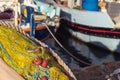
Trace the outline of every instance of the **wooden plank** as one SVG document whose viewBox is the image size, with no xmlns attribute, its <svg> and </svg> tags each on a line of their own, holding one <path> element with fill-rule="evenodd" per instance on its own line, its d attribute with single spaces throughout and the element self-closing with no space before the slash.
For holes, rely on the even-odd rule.
<svg viewBox="0 0 120 80">
<path fill-rule="evenodd" d="M 24 79 L 18 74 L 16 73 L 18 72 L 14 72 L 16 71 L 11 68 L 0 58 L 0 80 L 26 80 Z"/>
</svg>

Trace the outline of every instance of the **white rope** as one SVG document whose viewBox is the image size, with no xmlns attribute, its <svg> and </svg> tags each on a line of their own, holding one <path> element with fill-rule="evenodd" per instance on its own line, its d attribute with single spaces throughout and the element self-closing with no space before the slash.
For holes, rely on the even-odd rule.
<svg viewBox="0 0 120 80">
<path fill-rule="evenodd" d="M 45 23 L 43 23 L 47 29 L 54 39 L 59 45 L 59 46 L 64 50 L 72 57 L 76 60 L 86 65 L 90 65 L 88 66 L 92 65 L 88 63 L 82 60 L 81 60 L 75 56 L 64 47 L 57 39 L 53 34 L 51 30 L 49 28 Z"/>
</svg>

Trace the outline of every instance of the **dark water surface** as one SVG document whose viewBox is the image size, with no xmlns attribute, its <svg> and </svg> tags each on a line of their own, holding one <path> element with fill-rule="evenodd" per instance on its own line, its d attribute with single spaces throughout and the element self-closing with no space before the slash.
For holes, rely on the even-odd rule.
<svg viewBox="0 0 120 80">
<path fill-rule="evenodd" d="M 95 46 L 81 42 L 72 37 L 65 29 L 58 29 L 57 33 L 55 35 L 56 37 L 65 48 L 71 53 L 78 58 L 90 64 L 102 64 L 103 62 L 107 62 L 116 61 L 120 60 L 120 54 L 109 52 L 111 51 L 104 50 L 100 48 L 98 48 Z M 69 67 L 73 70 L 79 69 L 84 67 L 87 66 L 87 65 L 80 62 L 74 59 L 69 55 L 68 54 L 65 50 L 60 47 L 52 37 L 51 38 L 47 39 L 49 40 L 43 41 L 48 44 L 48 46 L 54 50 L 65 62 Z"/>
</svg>

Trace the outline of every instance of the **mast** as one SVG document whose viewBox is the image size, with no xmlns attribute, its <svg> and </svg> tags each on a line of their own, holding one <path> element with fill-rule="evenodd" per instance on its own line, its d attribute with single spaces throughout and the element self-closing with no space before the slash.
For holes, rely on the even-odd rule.
<svg viewBox="0 0 120 80">
<path fill-rule="evenodd" d="M 14 20 L 16 28 L 18 25 L 18 0 L 14 0 L 15 10 L 15 16 Z"/>
<path fill-rule="evenodd" d="M 80 5 L 82 8 L 82 0 L 80 0 Z"/>
</svg>

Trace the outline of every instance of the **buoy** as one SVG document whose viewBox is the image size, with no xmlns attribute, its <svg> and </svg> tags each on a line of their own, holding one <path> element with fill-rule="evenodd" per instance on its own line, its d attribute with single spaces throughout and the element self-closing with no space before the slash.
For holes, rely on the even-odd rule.
<svg viewBox="0 0 120 80">
<path fill-rule="evenodd" d="M 47 67 L 48 61 L 49 60 L 43 60 L 43 61 L 41 66 L 45 68 Z"/>
<path fill-rule="evenodd" d="M 41 80 L 48 80 L 46 76 L 42 76 Z"/>
<path fill-rule="evenodd" d="M 37 67 L 38 66 L 42 63 L 42 59 L 40 58 L 36 58 L 38 59 L 34 61 L 34 63 Z"/>
</svg>

